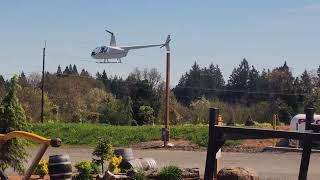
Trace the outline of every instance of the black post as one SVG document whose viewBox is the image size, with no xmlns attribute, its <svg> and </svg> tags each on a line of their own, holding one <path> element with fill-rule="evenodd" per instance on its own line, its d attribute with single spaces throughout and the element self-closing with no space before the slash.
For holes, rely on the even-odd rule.
<svg viewBox="0 0 320 180">
<path fill-rule="evenodd" d="M 305 136 L 305 137 L 303 140 L 303 151 L 301 160 L 299 176 L 299 180 L 307 180 L 307 176 L 310 159 L 310 157 L 312 146 L 312 140 L 310 136 Z M 313 123 L 314 113 L 314 109 L 312 108 L 306 108 L 305 111 L 306 117 L 306 121 L 305 130 L 307 131 L 312 129 L 311 124 L 312 121 Z"/>
<path fill-rule="evenodd" d="M 46 47 L 44 47 L 43 50 L 43 60 L 42 75 L 42 97 L 41 101 L 42 99 L 41 104 L 41 123 L 45 122 L 44 121 L 44 89 L 45 73 L 45 51 Z"/>
<path fill-rule="evenodd" d="M 212 180 L 214 176 L 215 166 L 216 166 L 215 161 L 216 157 L 216 153 L 214 153 L 214 136 L 215 134 L 214 127 L 217 122 L 218 115 L 219 113 L 219 109 L 215 108 L 210 108 L 209 111 L 209 136 L 208 143 L 206 160 L 206 164 L 204 178 L 206 180 Z"/>
<path fill-rule="evenodd" d="M 306 108 L 305 111 L 306 117 L 306 121 L 305 130 L 312 130 L 312 125 L 310 124 L 314 122 L 314 109 L 312 108 Z"/>
</svg>

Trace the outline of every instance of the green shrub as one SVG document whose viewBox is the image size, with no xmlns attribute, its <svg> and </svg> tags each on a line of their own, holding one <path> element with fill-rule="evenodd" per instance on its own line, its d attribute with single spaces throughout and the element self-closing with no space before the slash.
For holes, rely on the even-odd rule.
<svg viewBox="0 0 320 180">
<path fill-rule="evenodd" d="M 133 170 L 132 169 L 133 173 L 132 179 L 137 180 L 147 180 L 147 178 L 144 172 L 144 171 L 139 170 L 137 171 Z"/>
<path fill-rule="evenodd" d="M 75 168 L 76 168 L 78 172 L 78 176 L 77 174 L 76 179 L 81 180 L 90 180 L 94 177 L 92 177 L 93 174 L 97 174 L 99 172 L 96 164 L 88 160 L 83 160 L 76 163 Z"/>
<path fill-rule="evenodd" d="M 111 143 L 109 138 L 105 137 L 99 139 L 97 144 L 92 154 L 93 155 L 99 158 L 100 159 L 93 159 L 95 163 L 100 164 L 102 169 L 102 172 L 104 172 L 104 165 L 103 167 L 104 161 L 111 159 L 111 158 L 113 154 L 113 147 Z"/>
<path fill-rule="evenodd" d="M 171 166 L 166 166 L 161 169 L 158 176 L 159 178 L 159 180 L 182 180 L 182 170 L 176 166 L 170 165 Z"/>
</svg>

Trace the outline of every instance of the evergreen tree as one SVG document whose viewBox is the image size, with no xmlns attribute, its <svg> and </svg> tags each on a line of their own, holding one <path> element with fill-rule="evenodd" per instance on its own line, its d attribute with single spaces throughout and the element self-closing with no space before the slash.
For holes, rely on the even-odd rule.
<svg viewBox="0 0 320 180">
<path fill-rule="evenodd" d="M 228 82 L 228 86 L 230 89 L 239 90 L 243 90 L 247 89 L 248 84 L 249 74 L 250 69 L 249 66 L 248 61 L 244 58 L 240 64 L 238 68 L 234 68 L 234 69 L 232 73 L 229 78 Z"/>
<path fill-rule="evenodd" d="M 59 65 L 56 73 L 57 75 L 61 75 L 62 73 L 61 66 Z"/>
<path fill-rule="evenodd" d="M 76 65 L 74 64 L 72 68 L 72 74 L 75 75 L 79 75 Z"/>
<path fill-rule="evenodd" d="M 175 89 L 174 92 L 178 100 L 186 105 L 188 105 L 195 99 L 199 98 L 204 95 L 203 87 L 200 85 L 203 85 L 203 81 L 201 81 L 201 70 L 198 64 L 195 62 L 191 68 L 190 71 L 185 74 L 182 78 L 178 85 Z"/>
<path fill-rule="evenodd" d="M 101 79 L 102 74 L 101 76 L 100 72 L 97 72 L 96 75 L 96 77 L 98 80 Z"/>
<path fill-rule="evenodd" d="M 294 91 L 296 93 L 302 93 L 302 89 L 300 85 L 300 81 L 299 77 L 296 77 L 293 83 Z"/>
<path fill-rule="evenodd" d="M 69 70 L 69 74 L 72 74 L 73 72 L 73 68 L 71 64 L 70 63 L 68 68 Z"/>
<path fill-rule="evenodd" d="M 101 75 L 99 72 L 100 76 L 99 79 L 101 80 L 105 87 L 105 89 L 110 91 L 110 85 L 111 87 L 110 83 L 112 83 L 110 81 L 112 80 L 109 79 L 105 70 L 104 69 Z"/>
<path fill-rule="evenodd" d="M 211 63 L 209 66 L 209 68 L 205 68 L 207 67 L 201 69 L 201 74 L 203 74 L 203 76 L 201 78 L 201 88 L 203 88 L 204 92 L 205 93 L 200 96 L 204 96 L 208 99 L 211 99 L 217 97 L 222 93 L 218 91 L 215 91 L 215 89 L 222 89 L 224 85 L 225 82 L 224 81 L 223 76 L 218 65 L 216 65 L 216 66 Z"/>
<path fill-rule="evenodd" d="M 19 77 L 18 81 L 20 86 L 25 87 L 29 86 L 27 85 L 29 84 L 25 75 L 24 72 L 22 72 Z"/>
<path fill-rule="evenodd" d="M 88 73 L 89 72 L 84 69 L 83 68 L 80 74 L 80 76 L 83 76 L 90 77 L 90 74 Z"/>
<path fill-rule="evenodd" d="M 307 71 L 305 70 L 301 76 L 300 77 L 300 82 L 299 84 L 301 89 L 301 93 L 311 93 L 311 92 L 313 88 L 313 87 L 312 83 L 311 78 Z"/>
<path fill-rule="evenodd" d="M 17 93 L 19 87 L 18 80 L 15 75 L 10 81 L 8 92 L 1 104 L 0 119 L 0 125 L 2 134 L 8 133 L 12 131 L 19 131 L 28 129 L 28 124 L 24 109 L 23 109 L 18 100 Z M 11 167 L 21 174 L 24 170 L 23 163 L 26 162 L 27 153 L 25 149 L 26 144 L 22 141 L 17 139 L 12 139 L 5 142 L 0 142 L 0 169 L 3 171 L 9 167 Z"/>
<path fill-rule="evenodd" d="M 292 111 L 298 111 L 299 105 L 298 101 L 298 97 L 297 97 L 293 95 L 286 95 L 288 94 L 292 94 L 295 90 L 294 85 L 294 81 L 295 79 L 292 74 L 286 62 L 285 62 L 283 66 L 278 67 L 272 70 L 269 74 L 269 89 L 280 94 L 274 96 L 275 99 L 279 99 L 281 102 L 281 104 L 285 104 L 283 107 L 289 106 L 288 107 L 283 109 Z"/>
<path fill-rule="evenodd" d="M 249 72 L 248 80 L 248 84 L 247 86 L 248 90 L 255 91 L 253 90 L 257 90 L 258 86 L 258 82 L 260 77 L 259 74 L 259 72 L 254 68 L 256 67 L 252 66 Z"/>
<path fill-rule="evenodd" d="M 257 82 L 256 90 L 257 89 L 259 91 L 263 91 L 265 92 L 269 90 L 268 87 L 269 89 L 268 75 L 269 77 L 269 69 L 267 72 L 264 68 L 261 73 Z"/>
<path fill-rule="evenodd" d="M 65 69 L 63 72 L 64 75 L 69 75 L 70 74 L 70 70 L 67 65 Z"/>
<path fill-rule="evenodd" d="M 101 165 L 102 169 L 102 172 L 104 172 L 104 162 L 111 159 L 113 155 L 113 147 L 109 138 L 105 137 L 103 137 L 99 139 L 97 144 L 92 154 L 94 156 L 98 157 L 98 159 L 93 159 L 94 162 Z"/>
<path fill-rule="evenodd" d="M 5 81 L 2 75 L 0 75 L 0 103 L 5 95 L 6 89 L 5 85 Z"/>
<path fill-rule="evenodd" d="M 285 62 L 283 66 L 278 67 L 274 69 L 273 69 L 271 73 L 269 73 L 269 87 L 274 91 L 278 91 L 283 93 L 287 93 L 292 92 L 293 88 L 293 84 L 294 78 L 291 71 L 289 69 L 286 62 Z"/>
<path fill-rule="evenodd" d="M 238 67 L 233 69 L 232 73 L 229 78 L 227 86 L 227 88 L 232 91 L 226 92 L 224 94 L 225 99 L 234 103 L 238 100 L 245 101 L 241 103 L 248 103 L 248 96 L 243 92 L 248 90 L 249 74 L 250 70 L 249 66 L 248 61 L 244 58 Z"/>
<path fill-rule="evenodd" d="M 318 74 L 317 81 L 317 87 L 320 87 L 320 64 L 317 70 L 317 76 Z"/>
<path fill-rule="evenodd" d="M 209 85 L 209 88 L 222 88 L 224 86 L 225 82 L 223 78 L 223 76 L 218 65 L 214 66 L 215 65 L 211 64 L 210 65 L 207 71 L 208 71 L 208 75 L 209 81 L 206 81 L 203 83 Z M 204 69 L 203 71 L 205 71 Z"/>
<path fill-rule="evenodd" d="M 215 66 L 211 63 L 208 68 L 200 68 L 198 64 L 195 62 L 191 69 L 187 72 L 181 77 L 177 86 L 173 90 L 175 96 L 178 101 L 186 105 L 190 105 L 191 102 L 204 96 L 209 99 L 216 98 L 214 97 L 219 97 L 221 93 L 215 89 L 223 89 L 225 81 L 224 82 L 223 76 L 218 65 Z"/>
</svg>

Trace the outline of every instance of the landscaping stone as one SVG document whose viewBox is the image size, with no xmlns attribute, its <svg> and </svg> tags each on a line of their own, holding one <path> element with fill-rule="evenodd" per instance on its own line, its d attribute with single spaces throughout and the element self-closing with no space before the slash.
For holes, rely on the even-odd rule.
<svg viewBox="0 0 320 180">
<path fill-rule="evenodd" d="M 217 176 L 217 180 L 260 180 L 260 179 L 254 169 L 245 167 L 225 167 L 219 171 Z"/>
</svg>

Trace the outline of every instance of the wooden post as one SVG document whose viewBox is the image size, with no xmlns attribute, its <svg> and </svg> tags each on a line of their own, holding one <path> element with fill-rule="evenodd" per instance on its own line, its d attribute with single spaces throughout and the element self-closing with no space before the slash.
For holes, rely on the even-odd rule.
<svg viewBox="0 0 320 180">
<path fill-rule="evenodd" d="M 42 94 L 41 105 L 41 123 L 45 122 L 44 121 L 44 87 L 45 81 L 44 83 L 45 79 L 45 55 L 46 45 L 46 41 L 45 43 L 45 47 L 43 49 L 43 60 L 42 75 L 42 86 L 41 90 Z"/>
<path fill-rule="evenodd" d="M 215 177 L 218 173 L 218 170 L 222 168 L 222 162 L 223 160 L 221 148 L 220 148 L 216 154 L 215 159 L 215 164 L 214 175 Z M 223 124 L 223 119 L 221 114 L 219 114 L 218 117 L 218 121 L 217 125 L 220 126 L 224 125 Z"/>
<path fill-rule="evenodd" d="M 275 113 L 273 116 L 273 130 L 276 130 L 276 125 L 277 117 Z M 275 148 L 276 144 L 276 140 L 277 139 L 273 138 L 273 145 Z"/>
<path fill-rule="evenodd" d="M 299 176 L 299 180 L 307 180 L 307 176 L 310 159 L 310 157 L 312 146 L 312 141 L 311 137 L 307 136 L 305 136 L 305 137 L 303 140 L 303 149 L 301 161 L 300 166 Z M 313 123 L 314 113 L 314 109 L 312 108 L 306 108 L 305 110 L 306 118 L 306 122 L 305 131 L 307 132 L 311 130 L 312 129 L 311 124 L 312 121 Z"/>
<path fill-rule="evenodd" d="M 165 100 L 165 128 L 167 133 L 166 134 L 166 135 L 168 137 L 164 138 L 164 146 L 165 148 L 170 140 L 170 129 L 169 125 L 170 121 L 170 51 L 167 50 L 166 57 L 166 83 Z"/>
<path fill-rule="evenodd" d="M 33 161 L 30 166 L 26 172 L 25 176 L 21 179 L 24 180 L 29 180 L 29 179 L 34 171 L 36 167 L 40 161 L 46 151 L 49 146 L 50 145 L 44 144 L 42 144 L 39 150 L 38 151 L 38 152 L 33 160 Z"/>
</svg>

